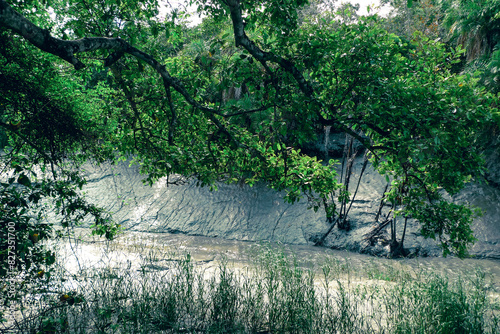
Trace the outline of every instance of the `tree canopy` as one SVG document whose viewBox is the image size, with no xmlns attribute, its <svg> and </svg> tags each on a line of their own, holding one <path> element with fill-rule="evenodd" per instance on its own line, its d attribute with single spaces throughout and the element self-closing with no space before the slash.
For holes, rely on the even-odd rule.
<svg viewBox="0 0 500 334">
<path fill-rule="evenodd" d="M 424 29 L 406 34 L 392 32 L 389 20 L 376 16 L 355 17 L 348 10 L 339 16 L 328 10 L 314 10 L 306 0 L 231 0 L 191 1 L 205 17 L 199 26 L 189 27 L 179 10 L 159 19 L 158 1 L 116 0 L 70 0 L 16 1 L 0 0 L 0 124 L 7 142 L 2 156 L 5 166 L 2 179 L 0 219 L 5 226 L 16 225 L 23 233 L 16 242 L 25 245 L 26 262 L 18 262 L 19 268 L 29 267 L 29 255 L 38 254 L 48 265 L 52 258 L 33 250 L 39 237 L 50 237 L 51 227 L 42 224 L 47 211 L 40 206 L 44 198 L 51 198 L 66 227 L 90 214 L 95 218 L 95 232 L 111 238 L 118 228 L 102 210 L 86 202 L 77 189 L 85 184 L 76 167 L 86 160 L 100 161 L 133 158 L 150 182 L 176 174 L 197 179 L 200 185 L 216 188 L 216 181 L 254 183 L 262 180 L 274 189 L 286 191 L 286 200 L 292 203 L 305 196 L 314 210 L 323 209 L 330 224 L 347 229 L 344 206 L 351 196 L 336 172 L 334 159 L 327 161 L 304 153 L 302 147 L 327 128 L 343 132 L 364 146 L 368 158 L 389 183 L 385 196 L 395 216 L 420 221 L 423 236 L 439 239 L 445 255 L 452 252 L 464 257 L 474 239 L 470 227 L 474 214 L 473 208 L 451 202 L 447 196 L 458 193 L 466 182 L 482 177 L 483 169 L 479 138 L 483 128 L 492 122 L 495 97 L 473 73 L 457 71 L 466 50 L 460 44 L 444 43 Z M 8 237 L 2 236 L 0 257 L 7 258 L 9 251 Z M 403 244 L 393 239 L 394 250 Z"/>
</svg>

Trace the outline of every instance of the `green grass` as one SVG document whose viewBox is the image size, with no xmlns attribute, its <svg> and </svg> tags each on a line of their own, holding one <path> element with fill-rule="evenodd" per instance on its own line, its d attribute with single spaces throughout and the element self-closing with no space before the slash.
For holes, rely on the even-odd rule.
<svg viewBox="0 0 500 334">
<path fill-rule="evenodd" d="M 282 250 L 269 247 L 252 255 L 253 263 L 247 268 L 232 268 L 229 260 L 223 259 L 211 267 L 201 267 L 188 255 L 170 257 L 168 270 L 150 270 L 166 256 L 148 251 L 137 271 L 131 267 L 87 270 L 70 285 L 68 281 L 62 282 L 54 275 L 43 289 L 54 292 L 27 295 L 20 301 L 25 310 L 11 328 L 12 332 L 31 333 L 343 333 L 500 333 L 498 296 L 483 272 L 478 271 L 468 276 L 454 278 L 431 272 L 415 272 L 395 262 L 394 266 L 366 266 L 363 270 L 351 268 L 347 262 L 333 258 L 327 259 L 321 268 L 306 269 L 298 264 L 296 259 Z"/>
</svg>

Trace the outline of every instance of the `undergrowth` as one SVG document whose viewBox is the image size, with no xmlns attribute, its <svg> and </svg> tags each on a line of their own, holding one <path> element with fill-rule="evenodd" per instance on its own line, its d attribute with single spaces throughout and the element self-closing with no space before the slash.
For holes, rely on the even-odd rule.
<svg viewBox="0 0 500 334">
<path fill-rule="evenodd" d="M 148 253 L 136 269 L 130 264 L 122 268 L 96 268 L 84 271 L 71 284 L 55 276 L 42 288 L 19 299 L 18 320 L 2 330 L 6 332 L 35 333 L 343 333 L 500 333 L 498 296 L 489 283 L 486 275 L 481 270 L 468 276 L 452 278 L 433 272 L 413 272 L 407 269 L 391 267 L 368 267 L 363 270 L 351 268 L 348 263 L 331 258 L 320 268 L 304 269 L 293 256 L 269 247 L 253 256 L 253 264 L 246 268 L 232 268 L 229 260 L 223 258 L 213 266 L 201 266 L 187 254 L 169 259 L 169 266 L 153 269 L 161 254 Z"/>
</svg>

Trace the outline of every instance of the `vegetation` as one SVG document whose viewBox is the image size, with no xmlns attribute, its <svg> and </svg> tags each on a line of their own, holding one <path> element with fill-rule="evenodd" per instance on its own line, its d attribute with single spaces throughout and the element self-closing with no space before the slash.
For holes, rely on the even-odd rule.
<svg viewBox="0 0 500 334">
<path fill-rule="evenodd" d="M 223 260 L 213 269 L 203 269 L 188 255 L 170 255 L 166 258 L 160 245 L 155 251 L 142 253 L 143 259 L 138 266 L 117 268 L 87 268 L 75 283 L 62 282 L 34 295 L 26 295 L 22 300 L 25 310 L 11 329 L 21 332 L 63 333 L 154 333 L 421 333 L 497 333 L 500 328 L 498 294 L 490 285 L 486 276 L 480 271 L 461 277 L 403 267 L 365 266 L 357 268 L 344 259 L 325 257 L 324 265 L 313 270 L 302 268 L 296 259 L 280 250 L 264 247 L 255 254 L 249 268 L 233 269 L 227 260 Z M 59 275 L 67 276 L 66 270 Z M 157 269 L 166 263 L 167 267 Z"/>
<path fill-rule="evenodd" d="M 100 162 L 132 159 L 151 182 L 176 174 L 198 179 L 199 185 L 216 188 L 217 181 L 252 184 L 263 180 L 272 188 L 286 191 L 286 200 L 292 203 L 305 196 L 314 210 L 322 209 L 332 228 L 349 229 L 348 204 L 352 199 L 348 178 L 337 175 L 334 160 L 322 161 L 316 156 L 305 154 L 302 148 L 325 129 L 344 132 L 364 147 L 366 156 L 388 181 L 383 201 L 389 205 L 393 256 L 403 255 L 407 219 L 420 221 L 422 235 L 439 240 L 445 255 L 454 253 L 463 258 L 474 239 L 470 225 L 476 213 L 471 207 L 450 202 L 448 196 L 459 192 L 467 181 L 480 180 L 484 172 L 480 138 L 485 128 L 497 127 L 498 8 L 496 1 L 392 1 L 397 10 L 394 20 L 373 16 L 357 17 L 347 5 L 338 16 L 329 1 L 226 0 L 191 1 L 205 17 L 200 26 L 188 27 L 183 11 L 175 10 L 161 19 L 157 0 L 80 0 L 0 1 L 0 140 L 3 144 L 0 196 L 0 273 L 1 277 L 29 280 L 39 275 L 49 276 L 54 254 L 39 241 L 56 238 L 70 231 L 54 229 L 55 214 L 64 228 L 92 218 L 94 233 L 111 239 L 120 229 L 104 211 L 85 200 L 80 191 L 85 182 L 78 168 L 86 161 Z M 418 22 L 412 31 L 395 29 L 399 22 Z M 404 223 L 402 237 L 396 237 L 397 220 Z M 483 41 L 476 53 L 474 41 Z M 453 34 L 444 33 L 451 23 Z"/>
</svg>

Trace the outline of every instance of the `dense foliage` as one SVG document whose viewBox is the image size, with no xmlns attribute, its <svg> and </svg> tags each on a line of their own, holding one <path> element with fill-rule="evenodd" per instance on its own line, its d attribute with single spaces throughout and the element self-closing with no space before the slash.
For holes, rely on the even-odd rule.
<svg viewBox="0 0 500 334">
<path fill-rule="evenodd" d="M 95 121 L 98 116 L 93 105 L 87 105 L 87 97 L 77 93 L 78 84 L 66 78 L 56 67 L 50 58 L 44 59 L 29 46 L 22 43 L 18 38 L 3 31 L 0 36 L 0 61 L 2 65 L 0 76 L 2 126 L 9 136 L 9 145 L 2 154 L 2 177 L 0 185 L 0 200 L 1 204 L 0 219 L 2 226 L 0 233 L 1 257 L 0 276 L 5 276 L 7 272 L 24 271 L 27 276 L 43 275 L 42 269 L 54 262 L 54 253 L 43 247 L 41 241 L 54 237 L 53 225 L 46 219 L 47 215 L 60 214 L 62 227 L 68 227 L 88 214 L 93 214 L 102 234 L 111 233 L 107 214 L 95 206 L 86 202 L 78 193 L 85 182 L 76 171 L 69 168 L 68 164 L 77 164 L 89 157 L 102 161 L 110 150 L 103 146 L 99 147 L 93 138 L 105 129 Z"/>
<path fill-rule="evenodd" d="M 151 183 L 175 173 L 198 179 L 200 185 L 216 186 L 216 181 L 253 183 L 264 180 L 270 187 L 287 192 L 286 200 L 293 203 L 305 195 L 314 209 L 323 208 L 330 223 L 347 229 L 345 211 L 338 205 L 348 203 L 350 194 L 337 175 L 334 161 L 323 161 L 303 153 L 301 148 L 327 127 L 346 133 L 365 147 L 368 157 L 390 184 L 384 197 L 394 213 L 392 248 L 395 254 L 403 253 L 403 241 L 395 236 L 395 218 L 419 220 L 424 236 L 439 239 L 445 255 L 453 251 L 463 257 L 474 240 L 470 226 L 475 213 L 471 208 L 450 202 L 447 196 L 455 194 L 470 180 L 479 178 L 483 171 L 478 139 L 482 129 L 493 121 L 496 89 L 489 84 L 496 83 L 498 51 L 488 39 L 490 61 L 482 85 L 477 74 L 460 70 L 464 52 L 471 53 L 467 43 L 444 43 L 436 39 L 445 13 L 462 34 L 475 22 L 489 38 L 498 39 L 497 3 L 485 0 L 486 7 L 459 1 L 439 11 L 430 10 L 432 1 L 413 2 L 422 24 L 410 32 L 393 29 L 399 22 L 374 16 L 358 18 L 349 6 L 337 17 L 327 2 L 256 0 L 192 1 L 205 16 L 201 25 L 189 27 L 183 13 L 177 10 L 160 19 L 157 1 L 117 0 L 88 0 L 0 1 L 0 118 L 4 144 L 0 218 L 2 224 L 0 258 L 3 267 L 9 254 L 8 225 L 16 226 L 17 271 L 30 269 L 32 262 L 42 266 L 52 263 L 50 253 L 38 247 L 37 240 L 52 237 L 53 227 L 44 220 L 49 211 L 42 206 L 52 204 L 63 219 L 63 227 L 79 222 L 87 215 L 94 216 L 96 233 L 112 238 L 118 229 L 101 210 L 85 201 L 77 190 L 86 182 L 78 175 L 78 166 L 87 159 L 98 161 L 133 158 Z M 463 15 L 471 5 L 484 22 Z"/>
</svg>

